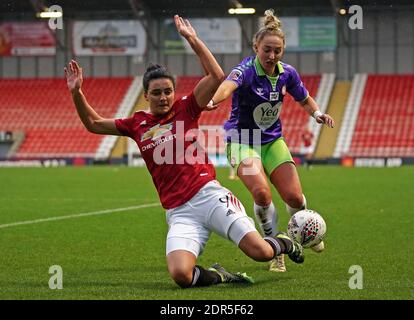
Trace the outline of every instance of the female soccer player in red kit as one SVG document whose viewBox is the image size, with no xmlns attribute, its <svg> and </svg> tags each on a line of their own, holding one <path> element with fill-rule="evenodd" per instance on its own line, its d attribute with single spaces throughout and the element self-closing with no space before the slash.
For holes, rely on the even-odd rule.
<svg viewBox="0 0 414 320">
<path fill-rule="evenodd" d="M 301 134 L 302 144 L 301 152 L 304 158 L 304 164 L 307 169 L 310 169 L 312 164 L 313 153 L 313 149 L 312 145 L 314 137 L 314 135 L 312 131 L 309 127 L 306 126 Z"/>
<path fill-rule="evenodd" d="M 246 274 L 228 272 L 217 263 L 207 270 L 195 263 L 203 250 L 211 231 L 231 240 L 248 256 L 257 261 L 267 261 L 284 252 L 296 263 L 302 263 L 304 259 L 302 246 L 284 235 L 262 238 L 257 231 L 251 218 L 247 216 L 243 206 L 235 196 L 215 180 L 215 171 L 206 154 L 197 143 L 198 119 L 224 78 L 224 73 L 209 50 L 199 38 L 189 22 L 176 15 L 174 19 L 178 31 L 186 40 L 197 55 L 206 74 L 198 83 L 190 94 L 174 102 L 175 86 L 174 79 L 163 66 L 151 65 L 143 76 L 144 94 L 150 105 L 149 112 L 141 111 L 126 119 L 106 119 L 97 114 L 87 101 L 81 89 L 82 81 L 82 70 L 73 59 L 65 70 L 68 86 L 79 116 L 85 126 L 91 133 L 128 136 L 136 141 L 158 192 L 162 204 L 166 211 L 169 228 L 166 243 L 166 250 L 168 270 L 173 280 L 181 287 L 204 286 L 226 282 L 253 282 Z M 194 155 L 194 146 L 197 151 Z"/>
</svg>

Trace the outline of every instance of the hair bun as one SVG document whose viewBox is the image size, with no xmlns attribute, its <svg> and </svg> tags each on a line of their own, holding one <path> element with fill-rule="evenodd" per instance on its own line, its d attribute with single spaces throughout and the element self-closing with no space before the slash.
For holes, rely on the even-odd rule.
<svg viewBox="0 0 414 320">
<path fill-rule="evenodd" d="M 277 16 L 274 15 L 274 10 L 272 9 L 267 9 L 264 14 L 265 14 L 264 25 L 265 28 L 276 29 L 281 29 L 282 25 L 281 21 L 280 20 Z"/>
<path fill-rule="evenodd" d="M 165 69 L 164 67 L 158 64 L 150 63 L 151 64 L 147 67 L 146 72 L 150 72 L 158 69 Z"/>
</svg>

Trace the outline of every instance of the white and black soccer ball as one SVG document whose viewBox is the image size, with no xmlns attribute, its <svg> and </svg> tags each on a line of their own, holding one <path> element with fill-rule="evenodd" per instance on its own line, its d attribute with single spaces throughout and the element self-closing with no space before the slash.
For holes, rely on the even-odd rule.
<svg viewBox="0 0 414 320">
<path fill-rule="evenodd" d="M 296 212 L 290 219 L 288 225 L 287 231 L 289 237 L 295 240 L 301 244 L 304 248 L 308 248 L 319 244 L 324 238 L 327 230 L 325 222 L 323 218 L 320 214 L 313 210 L 306 209 Z"/>
</svg>

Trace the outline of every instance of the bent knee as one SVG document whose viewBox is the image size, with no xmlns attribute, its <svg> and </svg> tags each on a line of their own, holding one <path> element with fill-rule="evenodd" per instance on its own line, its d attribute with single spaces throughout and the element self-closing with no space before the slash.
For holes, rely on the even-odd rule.
<svg viewBox="0 0 414 320">
<path fill-rule="evenodd" d="M 271 246 L 264 243 L 262 244 L 256 244 L 252 246 L 248 249 L 247 255 L 254 260 L 258 262 L 263 262 L 271 260 L 274 256 L 274 252 Z"/>
<path fill-rule="evenodd" d="M 274 250 L 269 246 L 261 246 L 261 247 L 257 252 L 257 256 L 255 260 L 261 262 L 267 261 L 271 260 L 274 256 Z"/>
<path fill-rule="evenodd" d="M 261 205 L 267 205 L 271 203 L 272 199 L 270 188 L 266 187 L 254 187 L 251 191 L 253 197 L 256 204 Z"/>
<path fill-rule="evenodd" d="M 302 193 L 297 194 L 295 193 L 292 193 L 285 195 L 284 199 L 285 203 L 289 205 L 290 207 L 298 209 L 303 207 L 302 206 L 304 205 L 304 201 Z"/>
<path fill-rule="evenodd" d="M 182 288 L 187 288 L 191 286 L 193 278 L 193 270 L 173 269 L 174 270 L 170 270 L 170 275 L 177 285 L 178 285 Z"/>
</svg>

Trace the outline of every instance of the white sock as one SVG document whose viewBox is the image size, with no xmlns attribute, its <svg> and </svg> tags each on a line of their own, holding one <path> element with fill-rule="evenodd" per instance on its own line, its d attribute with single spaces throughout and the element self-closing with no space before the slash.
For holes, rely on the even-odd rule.
<svg viewBox="0 0 414 320">
<path fill-rule="evenodd" d="M 256 220 L 260 226 L 263 235 L 268 236 L 275 236 L 278 232 L 278 220 L 277 211 L 272 202 L 267 206 L 261 206 L 254 203 L 254 211 Z"/>
<path fill-rule="evenodd" d="M 307 208 L 307 202 L 305 197 L 304 194 L 302 194 L 303 198 L 303 205 L 299 208 L 294 208 L 290 207 L 287 203 L 286 206 L 286 208 L 288 212 L 291 216 L 297 212 L 301 210 L 303 210 Z"/>
</svg>

